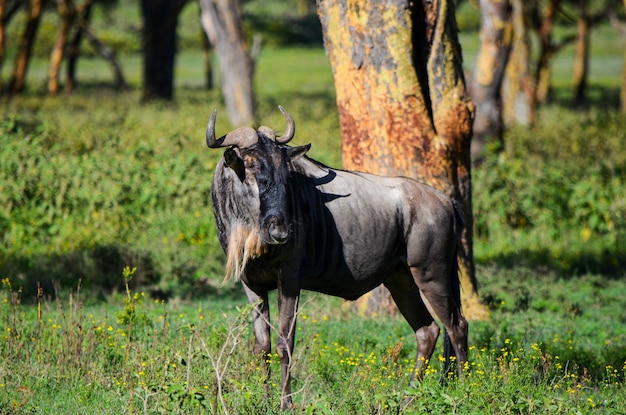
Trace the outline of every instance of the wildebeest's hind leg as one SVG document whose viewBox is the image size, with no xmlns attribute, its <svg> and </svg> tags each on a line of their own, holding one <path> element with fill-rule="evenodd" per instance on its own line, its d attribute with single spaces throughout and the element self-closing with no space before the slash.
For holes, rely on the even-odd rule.
<svg viewBox="0 0 626 415">
<path fill-rule="evenodd" d="M 243 284 L 246 295 L 250 304 L 255 307 L 252 313 L 253 319 L 253 324 L 255 339 L 254 353 L 260 360 L 266 371 L 266 376 L 265 381 L 269 393 L 270 364 L 268 360 L 271 353 L 271 337 L 269 320 L 270 316 L 269 311 L 268 296 L 267 291 L 259 295 Z"/>
<path fill-rule="evenodd" d="M 448 334 L 456 359 L 458 374 L 462 374 L 468 355 L 468 323 L 461 313 L 458 280 L 456 268 L 431 266 L 428 270 L 422 270 L 411 266 L 411 271 L 420 290 L 428 305 L 444 326 Z"/>
<path fill-rule="evenodd" d="M 439 335 L 440 329 L 423 302 L 418 288 L 411 277 L 407 272 L 406 278 L 398 277 L 388 280 L 384 284 L 391 294 L 398 308 L 414 331 L 417 342 L 417 351 L 416 360 L 411 380 L 411 386 L 416 380 L 420 380 L 431 358 Z"/>
</svg>

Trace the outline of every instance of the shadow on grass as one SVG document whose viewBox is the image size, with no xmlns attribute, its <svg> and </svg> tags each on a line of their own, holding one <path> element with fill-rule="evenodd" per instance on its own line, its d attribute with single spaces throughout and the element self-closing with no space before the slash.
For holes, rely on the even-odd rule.
<svg viewBox="0 0 626 415">
<path fill-rule="evenodd" d="M 551 100 L 548 104 L 569 109 L 582 110 L 586 110 L 592 108 L 608 110 L 615 110 L 619 109 L 620 103 L 620 92 L 619 87 L 610 87 L 596 84 L 592 84 L 587 87 L 585 100 L 580 102 L 576 101 L 572 88 L 558 87 L 554 87 Z"/>
<path fill-rule="evenodd" d="M 540 274 L 547 274 L 551 273 L 565 279 L 587 274 L 596 274 L 605 276 L 609 278 L 622 278 L 626 276 L 626 252 L 604 252 L 600 254 L 586 252 L 557 256 L 547 249 L 530 250 L 525 249 L 514 252 L 498 254 L 490 257 L 477 260 L 477 263 L 485 265 L 489 264 L 498 267 L 509 269 L 520 267 L 531 269 Z"/>
<path fill-rule="evenodd" d="M 206 276 L 198 277 L 199 271 L 198 266 L 182 261 L 171 272 L 177 276 L 166 275 L 158 270 L 153 253 L 123 246 L 108 245 L 62 254 L 31 256 L 9 256 L 0 261 L 0 275 L 4 278 L 9 278 L 14 293 L 19 290 L 22 302 L 29 303 L 36 302 L 38 287 L 42 289 L 44 298 L 53 299 L 65 292 L 80 290 L 89 298 L 95 301 L 104 301 L 112 294 L 125 290 L 125 284 L 122 272 L 125 266 L 136 267 L 136 271 L 128 286 L 134 291 L 143 290 L 153 298 L 166 300 L 172 297 L 193 298 L 212 296 L 237 300 L 245 298 L 241 284 L 232 284 L 222 287 L 219 282 Z"/>
</svg>

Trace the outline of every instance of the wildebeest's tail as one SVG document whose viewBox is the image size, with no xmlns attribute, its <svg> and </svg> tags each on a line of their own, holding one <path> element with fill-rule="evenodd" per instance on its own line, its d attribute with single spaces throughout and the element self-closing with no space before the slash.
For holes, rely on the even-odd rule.
<svg viewBox="0 0 626 415">
<path fill-rule="evenodd" d="M 450 291 L 454 303 L 459 312 L 461 311 L 461 295 L 459 275 L 458 256 L 458 252 L 461 247 L 461 235 L 465 225 L 465 222 L 462 204 L 460 202 L 453 200 L 454 216 L 454 232 L 456 240 L 455 251 L 452 260 L 452 264 L 449 277 Z M 452 372 L 451 356 L 454 354 L 449 336 L 447 330 L 444 329 L 444 355 L 446 367 L 444 373 Z M 454 316 L 454 318 L 458 318 L 460 316 Z"/>
</svg>

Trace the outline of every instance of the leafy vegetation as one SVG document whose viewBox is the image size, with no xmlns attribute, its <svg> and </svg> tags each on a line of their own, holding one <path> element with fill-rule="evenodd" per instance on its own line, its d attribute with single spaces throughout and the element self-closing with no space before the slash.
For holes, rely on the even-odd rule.
<svg viewBox="0 0 626 415">
<path fill-rule="evenodd" d="M 481 261 L 489 262 L 497 258 L 500 263 L 514 266 L 522 264 L 545 266 L 565 276 L 593 271 L 621 276 L 626 259 L 624 255 L 626 244 L 626 200 L 623 196 L 626 191 L 626 152 L 623 115 L 597 110 L 583 113 L 556 108 L 545 108 L 540 126 L 530 129 L 515 128 L 507 134 L 505 151 L 495 153 L 484 165 L 474 171 L 474 207 L 478 257 Z"/>
</svg>

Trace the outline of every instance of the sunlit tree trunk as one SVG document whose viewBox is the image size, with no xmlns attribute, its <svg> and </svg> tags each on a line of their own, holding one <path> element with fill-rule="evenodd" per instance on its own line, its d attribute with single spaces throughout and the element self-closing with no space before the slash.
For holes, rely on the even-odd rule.
<svg viewBox="0 0 626 415">
<path fill-rule="evenodd" d="M 235 126 L 248 125 L 253 123 L 255 115 L 255 101 L 253 83 L 256 56 L 258 52 L 258 42 L 249 50 L 243 31 L 238 0 L 200 0 L 201 10 L 201 22 L 208 39 L 216 53 L 221 75 L 221 85 L 230 122 Z"/>
<path fill-rule="evenodd" d="M 60 19 L 61 19 L 60 26 L 56 41 L 51 52 L 48 76 L 48 92 L 53 95 L 57 93 L 59 88 L 59 70 L 63 59 L 69 31 L 73 21 L 75 11 L 73 3 L 71 0 L 57 0 L 57 7 Z"/>
<path fill-rule="evenodd" d="M 541 23 L 539 29 L 539 57 L 536 71 L 535 80 L 537 87 L 536 94 L 538 103 L 544 103 L 550 101 L 551 89 L 551 63 L 555 50 L 552 38 L 552 32 L 555 15 L 558 5 L 558 0 L 549 0 L 541 14 Z"/>
<path fill-rule="evenodd" d="M 480 45 L 472 75 L 470 89 L 472 100 L 476 107 L 473 129 L 472 148 L 472 159 L 476 163 L 482 159 L 485 145 L 489 138 L 501 141 L 503 132 L 502 111 L 501 88 L 506 66 L 511 48 L 512 38 L 511 5 L 509 0 L 479 0 L 481 15 L 480 38 Z"/>
<path fill-rule="evenodd" d="M 371 172 L 386 175 L 403 175 L 413 177 L 432 185 L 464 203 L 468 225 L 463 238 L 463 248 L 459 254 L 465 311 L 470 317 L 476 318 L 485 316 L 485 310 L 478 300 L 472 249 L 470 150 L 473 108 L 465 89 L 453 2 L 448 0 L 416 2 L 406 0 L 358 2 L 343 0 L 317 0 L 318 10 L 324 34 L 324 44 L 333 72 L 342 138 L 344 168 Z M 371 312 L 386 312 L 385 307 L 390 304 L 389 295 L 377 292 L 363 300 L 360 307 Z"/>
<path fill-rule="evenodd" d="M 573 67 L 573 76 L 574 100 L 577 105 L 583 105 L 586 101 L 586 91 L 588 74 L 589 58 L 589 28 L 590 24 L 587 9 L 587 0 L 579 0 L 580 13 L 577 20 L 577 35 L 575 45 L 575 51 Z"/>
<path fill-rule="evenodd" d="M 11 82 L 10 91 L 13 94 L 21 93 L 25 86 L 26 75 L 33 45 L 39 25 L 41 16 L 46 0 L 30 0 L 29 7 L 28 17 L 26 25 L 20 44 L 15 61 L 13 76 Z"/>
<path fill-rule="evenodd" d="M 528 126 L 534 123 L 536 108 L 536 97 L 534 80 L 530 73 L 530 42 L 527 22 L 525 17 L 523 0 L 511 0 L 512 10 L 513 31 L 514 35 L 512 48 L 506 70 L 502 88 L 503 110 L 503 119 L 505 127 L 517 124 Z"/>
</svg>

